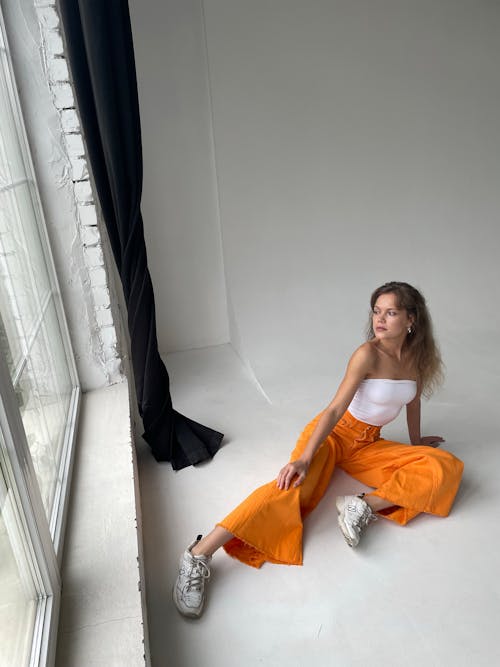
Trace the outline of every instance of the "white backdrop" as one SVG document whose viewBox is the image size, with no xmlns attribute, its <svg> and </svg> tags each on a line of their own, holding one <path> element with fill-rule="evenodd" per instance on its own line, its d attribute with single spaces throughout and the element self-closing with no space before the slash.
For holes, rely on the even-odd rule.
<svg viewBox="0 0 500 667">
<path fill-rule="evenodd" d="M 448 397 L 460 398 L 460 379 L 480 392 L 483 372 L 491 372 L 491 358 L 481 353 L 500 330 L 499 300 L 500 122 L 500 5 L 485 1 L 321 0 L 253 0 L 249 2 L 230 0 L 169 0 L 160 7 L 133 0 L 131 6 L 141 100 L 145 165 L 144 213 L 149 255 L 158 305 L 160 346 L 163 352 L 227 341 L 226 292 L 230 304 L 231 340 L 249 363 L 272 401 L 302 401 L 312 375 L 321 395 L 336 382 L 352 349 L 362 340 L 371 289 L 388 280 L 406 280 L 421 288 L 427 297 L 448 368 Z"/>
<path fill-rule="evenodd" d="M 406 647 L 405 664 L 461 665 L 494 662 L 499 650 L 490 640 L 498 624 L 498 582 L 491 577 L 499 544 L 490 517 L 498 515 L 498 398 L 500 393 L 499 334 L 500 86 L 500 4 L 485 0 L 211 0 L 131 0 L 144 134 L 145 178 L 144 207 L 148 246 L 159 311 L 159 336 L 163 353 L 196 345 L 195 334 L 213 346 L 230 332 L 231 342 L 254 371 L 273 405 L 256 392 L 229 349 L 223 347 L 171 354 L 168 360 L 176 409 L 224 431 L 226 445 L 210 464 L 187 468 L 178 474 L 139 453 L 152 657 L 162 665 L 166 654 L 178 665 L 227 665 L 237 656 L 240 665 L 330 664 L 333 654 L 337 664 L 395 664 Z M 217 556 L 205 614 L 195 633 L 169 602 L 180 551 L 192 536 L 209 528 L 258 484 L 273 477 L 287 459 L 300 428 L 329 400 L 353 348 L 363 340 L 369 295 L 378 284 L 395 278 L 419 285 L 428 299 L 447 367 L 447 384 L 424 409 L 423 433 L 444 435 L 447 448 L 465 461 L 465 475 L 451 516 L 445 521 L 423 516 L 403 530 L 380 520 L 355 555 L 332 525 L 335 494 L 358 492 L 348 475 L 336 474 L 320 509 L 306 523 L 305 568 L 243 568 L 231 559 Z M 385 437 L 406 441 L 403 414 L 383 431 Z M 359 626 L 371 603 L 381 611 Z M 225 317 L 200 318 L 209 308 Z M 219 650 L 222 627 L 226 650 Z M 158 507 L 167 519 L 158 523 Z M 393 642 L 385 641 L 390 626 Z"/>
<path fill-rule="evenodd" d="M 149 265 L 155 291 L 159 349 L 163 353 L 225 343 L 229 340 L 215 170 L 205 43 L 200 0 L 165 0 L 161 2 L 129 0 L 134 41 L 141 117 L 144 163 L 144 180 L 142 208 Z"/>
</svg>

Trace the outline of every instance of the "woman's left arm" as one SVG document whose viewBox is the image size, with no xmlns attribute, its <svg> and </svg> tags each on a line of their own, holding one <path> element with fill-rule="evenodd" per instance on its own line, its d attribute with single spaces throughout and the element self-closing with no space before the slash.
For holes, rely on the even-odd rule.
<svg viewBox="0 0 500 667">
<path fill-rule="evenodd" d="M 407 418 L 407 422 L 410 441 L 412 445 L 424 445 L 436 447 L 445 440 L 440 436 L 429 436 L 421 437 L 421 404 L 420 393 L 417 393 L 417 396 L 406 406 Z"/>
</svg>

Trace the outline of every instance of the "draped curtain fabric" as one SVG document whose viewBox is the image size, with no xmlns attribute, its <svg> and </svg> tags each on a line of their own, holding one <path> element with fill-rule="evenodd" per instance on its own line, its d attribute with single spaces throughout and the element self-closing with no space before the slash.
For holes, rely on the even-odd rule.
<svg viewBox="0 0 500 667">
<path fill-rule="evenodd" d="M 175 470 L 211 458 L 219 448 L 223 435 L 180 414 L 172 408 L 168 373 L 159 355 L 157 344 L 154 297 L 147 261 L 140 207 L 142 191 L 142 150 L 138 98 L 132 36 L 127 0 L 60 0 L 59 5 L 73 82 L 93 176 L 114 256 L 121 279 L 127 308 L 133 370 L 139 410 L 145 430 L 144 437 L 158 461 L 170 461 Z"/>
</svg>

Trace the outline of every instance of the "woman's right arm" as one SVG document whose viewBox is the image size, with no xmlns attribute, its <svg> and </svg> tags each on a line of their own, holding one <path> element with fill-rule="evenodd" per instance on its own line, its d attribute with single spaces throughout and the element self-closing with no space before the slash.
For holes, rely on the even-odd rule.
<svg viewBox="0 0 500 667">
<path fill-rule="evenodd" d="M 335 426 L 349 405 L 360 383 L 373 369 L 375 358 L 375 351 L 369 343 L 365 343 L 356 350 L 349 361 L 345 375 L 334 397 L 322 414 L 301 456 L 295 461 L 289 463 L 280 470 L 277 479 L 277 487 L 287 490 L 292 482 L 295 488 L 304 482 L 310 464 L 318 448 Z"/>
</svg>

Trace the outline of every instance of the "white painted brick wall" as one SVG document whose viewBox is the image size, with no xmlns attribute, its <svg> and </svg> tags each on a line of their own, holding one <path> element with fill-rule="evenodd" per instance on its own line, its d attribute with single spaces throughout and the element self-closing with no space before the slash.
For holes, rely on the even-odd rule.
<svg viewBox="0 0 500 667">
<path fill-rule="evenodd" d="M 104 265 L 104 260 L 103 256 L 102 249 L 99 244 L 95 246 L 87 247 L 84 248 L 84 252 L 86 260 L 87 265 L 95 267 Z"/>
<path fill-rule="evenodd" d="M 51 86 L 54 97 L 54 102 L 57 109 L 73 108 L 75 105 L 72 88 L 70 84 L 66 82 L 59 82 L 51 84 Z"/>
<path fill-rule="evenodd" d="M 64 58 L 52 58 L 48 64 L 49 68 L 49 74 L 51 81 L 56 82 L 63 82 L 69 80 L 69 75 L 67 63 Z"/>
<path fill-rule="evenodd" d="M 65 133 L 78 133 L 80 129 L 80 124 L 78 116 L 75 109 L 64 109 L 61 113 L 61 121 L 63 129 Z"/>
<path fill-rule="evenodd" d="M 78 207 L 78 212 L 81 224 L 84 226 L 97 226 L 98 222 L 97 217 L 97 213 L 95 205 L 91 203 L 81 203 Z M 85 181 L 79 181 L 79 183 L 85 183 Z M 75 195 L 76 198 L 76 192 Z"/>
<path fill-rule="evenodd" d="M 85 151 L 83 141 L 81 134 L 75 133 L 66 133 L 65 136 L 66 144 L 69 157 L 85 157 Z"/>
<path fill-rule="evenodd" d="M 101 309 L 96 312 L 98 323 L 102 326 L 113 326 L 113 322 L 112 315 L 110 308 Z"/>
<path fill-rule="evenodd" d="M 51 56 L 64 56 L 64 50 L 63 41 L 61 36 L 59 32 L 55 30 L 45 30 L 46 44 L 48 52 Z"/>
<path fill-rule="evenodd" d="M 91 246 L 100 244 L 101 237 L 97 226 L 88 226 L 80 229 L 80 236 L 84 246 Z"/>
<path fill-rule="evenodd" d="M 76 199 L 80 203 L 92 205 L 94 200 L 93 194 L 90 182 L 89 180 L 83 180 L 74 183 L 74 187 Z"/>
<path fill-rule="evenodd" d="M 94 287 L 106 286 L 108 282 L 107 273 L 103 267 L 97 267 L 93 266 L 89 268 L 89 274 L 91 286 Z"/>
<path fill-rule="evenodd" d="M 110 295 L 109 290 L 107 286 L 98 286 L 92 288 L 92 292 L 95 304 L 97 308 L 109 308 L 111 304 L 110 303 Z"/>
<path fill-rule="evenodd" d="M 58 28 L 59 24 L 59 17 L 53 3 L 48 2 L 38 3 L 35 0 L 35 5 L 38 9 L 37 13 L 40 21 L 44 29 L 48 30 L 52 30 Z"/>
<path fill-rule="evenodd" d="M 84 180 L 89 178 L 87 163 L 85 159 L 81 157 L 71 157 L 70 160 L 72 172 L 72 180 L 75 181 Z"/>
<path fill-rule="evenodd" d="M 111 358 L 116 355 L 109 354 L 112 352 L 112 348 L 116 347 L 117 341 L 115 329 L 113 326 L 103 326 L 101 332 L 102 330 L 102 339 L 105 346 L 105 354 L 110 356 L 106 358 Z"/>
<path fill-rule="evenodd" d="M 101 224 L 91 182 L 89 176 L 89 170 L 79 117 L 77 112 L 60 26 L 60 21 L 56 6 L 56 0 L 34 0 L 39 22 L 44 50 L 46 72 L 55 107 L 59 110 L 61 125 L 65 140 L 73 186 L 75 206 L 80 224 L 79 235 L 84 251 L 85 268 L 88 274 L 87 283 L 94 307 L 94 329 L 99 337 L 100 364 L 104 366 L 110 383 L 120 380 L 122 376 L 121 362 L 110 295 L 108 274 L 106 269 L 100 229 Z"/>
</svg>

